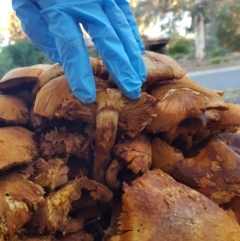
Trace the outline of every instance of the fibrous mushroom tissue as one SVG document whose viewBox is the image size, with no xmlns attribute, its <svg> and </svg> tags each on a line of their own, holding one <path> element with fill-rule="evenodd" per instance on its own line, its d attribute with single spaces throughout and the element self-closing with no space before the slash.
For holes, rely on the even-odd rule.
<svg viewBox="0 0 240 241">
<path fill-rule="evenodd" d="M 0 81 L 0 241 L 145 241 L 240 241 L 240 105 L 224 102 L 222 91 L 208 89 L 199 85 L 187 76 L 185 70 L 174 60 L 168 56 L 148 51 L 143 56 L 147 69 L 147 81 L 143 84 L 141 97 L 135 101 L 127 99 L 117 87 L 100 58 L 90 58 L 97 89 L 97 99 L 93 104 L 83 105 L 72 93 L 60 64 L 42 64 L 14 69 L 5 74 Z"/>
</svg>

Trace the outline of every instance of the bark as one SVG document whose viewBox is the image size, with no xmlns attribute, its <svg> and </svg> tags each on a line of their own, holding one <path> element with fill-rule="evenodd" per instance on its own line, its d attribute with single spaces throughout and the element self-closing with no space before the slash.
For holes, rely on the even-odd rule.
<svg viewBox="0 0 240 241">
<path fill-rule="evenodd" d="M 194 23 L 195 41 L 195 45 L 196 51 L 195 56 L 198 61 L 202 61 L 204 59 L 205 55 L 205 31 L 204 20 L 204 16 L 201 10 L 203 2 L 203 0 L 195 0 L 195 3 L 198 9 L 196 16 L 194 18 Z"/>
</svg>

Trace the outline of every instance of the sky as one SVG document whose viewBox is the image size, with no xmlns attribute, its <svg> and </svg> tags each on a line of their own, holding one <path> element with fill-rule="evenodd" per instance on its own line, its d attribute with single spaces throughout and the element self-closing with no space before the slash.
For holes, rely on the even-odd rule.
<svg viewBox="0 0 240 241">
<path fill-rule="evenodd" d="M 12 9 L 12 5 L 11 4 L 12 0 L 0 0 L 0 33 L 4 34 L 4 36 L 8 36 L 7 29 L 7 25 L 8 21 L 9 13 Z M 158 37 L 159 35 L 159 25 L 154 25 L 156 26 L 151 26 L 151 29 L 146 30 L 146 34 L 151 36 L 154 37 Z"/>
<path fill-rule="evenodd" d="M 12 9 L 11 3 L 13 2 L 10 0 L 0 0 L 0 35 L 1 33 L 4 37 L 8 37 L 8 23 L 9 13 Z"/>
<path fill-rule="evenodd" d="M 9 13 L 12 9 L 12 0 L 0 0 L 0 34 L 1 34 L 6 38 L 8 38 L 8 23 Z M 151 28 L 146 29 L 144 33 L 149 36 L 149 37 L 154 38 L 160 37 L 160 28 L 159 23 L 157 24 L 152 26 L 148 26 Z M 180 29 L 180 34 L 182 30 L 182 32 L 183 36 L 185 32 L 184 33 L 185 25 L 183 29 L 181 29 L 181 27 L 187 23 L 189 23 L 189 19 L 187 22 L 185 19 L 184 23 L 179 24 L 181 25 Z M 5 44 L 8 42 L 6 41 L 4 44 Z"/>
</svg>

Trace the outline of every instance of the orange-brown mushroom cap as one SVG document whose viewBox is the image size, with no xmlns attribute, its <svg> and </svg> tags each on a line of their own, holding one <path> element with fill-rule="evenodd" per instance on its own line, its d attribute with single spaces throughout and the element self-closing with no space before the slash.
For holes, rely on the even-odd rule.
<svg viewBox="0 0 240 241">
<path fill-rule="evenodd" d="M 228 240 L 235 241 L 239 241 L 240 227 L 235 220 L 230 216 L 216 204 L 203 195 L 187 187 L 182 184 L 178 183 L 169 176 L 158 169 L 144 173 L 143 176 L 135 180 L 132 184 L 132 186 L 124 185 L 123 189 L 124 193 L 122 197 L 123 206 L 123 210 L 118 223 L 119 227 L 118 234 L 110 238 L 111 241 L 140 241 L 138 240 L 151 241 L 155 240 L 162 241 L 174 241 L 178 240 L 191 241 L 224 241 Z"/>
<path fill-rule="evenodd" d="M 240 182 L 239 178 L 240 172 L 240 156 L 236 153 L 230 148 L 222 141 L 216 137 L 214 137 L 209 140 L 205 141 L 194 147 L 186 154 L 186 159 L 176 164 L 177 168 L 173 174 L 178 180 L 187 185 L 193 188 L 207 196 L 211 199 L 220 204 L 229 202 L 235 196 L 240 194 Z"/>
<path fill-rule="evenodd" d="M 35 66 L 30 67 L 26 67 L 16 68 L 11 70 L 4 75 L 0 81 L 0 89 L 6 89 L 11 88 L 22 85 L 22 84 L 31 82 L 35 82 L 38 78 L 38 76 L 42 73 L 44 68 L 41 67 L 43 66 L 37 65 Z"/>
<path fill-rule="evenodd" d="M 149 93 L 159 100 L 158 105 L 158 114 L 154 121 L 147 128 L 151 133 L 165 132 L 178 127 L 176 126 L 186 118 L 190 118 L 197 117 L 207 109 L 227 109 L 227 107 L 221 96 L 214 92 L 198 85 L 186 76 L 185 75 L 182 79 L 169 82 L 160 83 Z"/>
<path fill-rule="evenodd" d="M 44 205 L 44 201 L 43 197 L 44 193 L 43 189 L 40 186 L 29 181 L 19 174 L 14 172 L 5 175 L 1 175 L 0 180 L 0 218 L 0 240 L 11 240 L 16 232 L 25 224 L 29 221 L 31 216 L 32 212 L 37 210 L 40 207 Z"/>
<path fill-rule="evenodd" d="M 16 126 L 14 127 L 6 127 L 0 128 L 0 171 L 5 170 L 17 165 L 24 164 L 31 162 L 37 155 L 37 145 L 34 139 L 34 133 L 25 128 Z"/>
<path fill-rule="evenodd" d="M 230 103 L 226 103 L 226 105 L 228 109 L 226 110 L 219 111 L 220 119 L 215 121 L 213 120 L 208 123 L 207 127 L 212 130 L 221 130 L 230 129 L 238 127 L 240 127 L 240 106 L 236 104 Z"/>
<path fill-rule="evenodd" d="M 41 88 L 41 89 L 37 94 L 34 106 L 34 113 L 36 113 L 49 119 L 52 119 L 55 115 L 58 109 L 59 110 L 61 105 L 66 98 L 72 94 L 69 85 L 65 76 L 66 75 L 62 75 L 62 76 L 56 78 L 49 82 Z"/>
<path fill-rule="evenodd" d="M 26 102 L 22 99 L 16 96 L 6 95 L 0 95 L 0 124 L 7 125 L 15 125 L 24 124 L 28 123 L 29 119 L 29 111 Z"/>
<path fill-rule="evenodd" d="M 146 84 L 149 85 L 153 84 L 159 81 L 164 81 L 168 80 L 179 79 L 183 77 L 185 75 L 186 71 L 173 59 L 169 56 L 157 53 L 150 51 L 146 51 L 143 55 L 143 59 L 145 63 L 147 70 L 147 77 Z"/>
<path fill-rule="evenodd" d="M 117 144 L 113 147 L 113 152 L 115 155 L 126 163 L 128 168 L 137 174 L 142 173 L 149 169 L 151 165 L 152 159 L 152 153 L 151 144 L 148 137 L 147 136 L 143 134 L 139 134 L 134 138 L 128 138 Z"/>
<path fill-rule="evenodd" d="M 151 143 L 152 147 L 152 164 L 151 168 L 154 169 L 161 169 L 161 170 L 170 174 L 172 173 L 175 167 L 175 163 L 176 164 L 180 161 L 184 160 L 184 158 L 182 152 L 171 146 L 166 143 L 159 138 L 154 138 Z"/>
</svg>

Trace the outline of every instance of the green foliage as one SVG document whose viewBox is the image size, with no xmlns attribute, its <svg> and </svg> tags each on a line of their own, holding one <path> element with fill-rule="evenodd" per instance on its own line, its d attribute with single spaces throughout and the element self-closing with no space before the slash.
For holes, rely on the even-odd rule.
<svg viewBox="0 0 240 241">
<path fill-rule="evenodd" d="M 210 53 L 210 54 L 212 58 L 217 57 L 222 57 L 229 53 L 230 51 L 231 50 L 227 49 L 221 47 L 217 47 L 213 49 Z"/>
<path fill-rule="evenodd" d="M 49 62 L 43 54 L 43 53 L 33 46 L 30 41 L 26 40 L 21 40 L 15 43 L 16 44 L 9 45 L 3 48 L 0 54 L 0 77 L 1 77 L 8 71 L 14 68 L 20 67 L 29 66 L 42 63 L 49 63 Z"/>
<path fill-rule="evenodd" d="M 168 51 L 170 55 L 171 53 L 171 55 L 180 53 L 185 54 L 189 54 L 191 50 L 192 44 L 193 43 L 192 40 L 181 37 L 179 37 L 177 38 L 170 43 L 169 46 Z"/>
<path fill-rule="evenodd" d="M 228 48 L 234 51 L 238 50 L 239 52 L 240 48 L 240 5 L 239 3 L 231 6 L 230 7 L 227 12 L 218 18 L 219 22 L 219 24 L 217 30 L 217 36 L 219 40 L 220 45 L 225 48 Z"/>
<path fill-rule="evenodd" d="M 13 68 L 14 65 L 13 60 L 10 56 L 8 50 L 7 52 L 4 48 L 0 54 L 0 78 L 8 71 Z"/>
<path fill-rule="evenodd" d="M 188 39 L 181 37 L 179 37 L 170 42 L 170 43 L 167 50 L 167 54 L 171 56 L 176 59 L 185 58 L 193 58 L 194 56 L 194 44 L 192 39 Z"/>
<path fill-rule="evenodd" d="M 215 48 L 220 44 L 226 48 L 233 45 L 240 44 L 239 39 L 235 37 L 237 30 L 236 25 L 240 24 L 240 19 L 234 16 L 240 15 L 235 13 L 239 10 L 235 9 L 239 4 L 239 0 L 205 0 L 200 6 L 196 5 L 195 1 L 191 0 L 141 0 L 136 2 L 136 6 L 132 9 L 137 19 L 140 28 L 147 28 L 150 23 L 156 22 L 160 20 L 166 20 L 163 22 L 167 22 L 164 27 L 161 22 L 161 28 L 165 34 L 170 36 L 172 31 L 176 31 L 179 23 L 184 17 L 186 12 L 189 13 L 193 20 L 195 15 L 201 11 L 204 16 L 205 27 L 206 41 L 206 50 L 210 51 Z M 194 32 L 193 26 L 186 30 L 189 32 Z M 231 33 L 231 43 L 228 43 L 228 39 Z M 222 31 L 221 27 L 220 27 L 218 31 L 218 26 L 224 27 L 224 31 Z M 223 19 L 226 18 L 226 13 L 229 19 Z M 233 5 L 233 9 L 229 10 Z M 227 29 L 229 33 L 226 31 Z"/>
<path fill-rule="evenodd" d="M 210 62 L 210 64 L 216 65 L 221 64 L 222 60 L 221 58 L 215 58 L 217 59 L 212 59 Z"/>
</svg>

